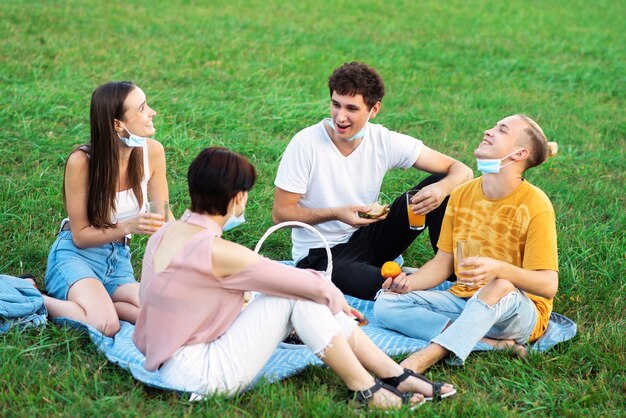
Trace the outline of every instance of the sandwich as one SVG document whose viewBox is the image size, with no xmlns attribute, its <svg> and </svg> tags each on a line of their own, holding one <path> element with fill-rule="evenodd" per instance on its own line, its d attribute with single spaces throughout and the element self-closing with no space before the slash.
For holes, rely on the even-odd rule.
<svg viewBox="0 0 626 418">
<path fill-rule="evenodd" d="M 369 210 L 364 212 L 357 212 L 358 216 L 362 218 L 373 219 L 384 218 L 390 210 L 387 204 L 383 205 L 377 202 L 375 202 L 368 205 Z"/>
</svg>

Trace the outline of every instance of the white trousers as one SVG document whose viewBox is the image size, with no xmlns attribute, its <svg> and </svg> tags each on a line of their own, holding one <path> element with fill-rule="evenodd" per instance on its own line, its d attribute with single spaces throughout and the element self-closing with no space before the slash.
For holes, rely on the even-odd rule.
<svg viewBox="0 0 626 418">
<path fill-rule="evenodd" d="M 212 342 L 183 346 L 159 368 L 160 376 L 167 384 L 198 394 L 218 393 L 231 396 L 243 391 L 254 379 L 267 362 L 280 342 L 294 329 L 303 342 L 318 356 L 323 357 L 323 351 L 329 344 L 332 338 L 340 332 L 347 338 L 354 332 L 357 323 L 342 312 L 334 316 L 326 306 L 313 302 L 263 295 L 258 295 L 241 313 L 226 333 Z"/>
</svg>

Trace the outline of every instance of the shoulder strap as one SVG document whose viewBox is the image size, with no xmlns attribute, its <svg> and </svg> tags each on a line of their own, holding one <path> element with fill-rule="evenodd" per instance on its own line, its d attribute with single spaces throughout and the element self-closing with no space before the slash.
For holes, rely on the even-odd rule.
<svg viewBox="0 0 626 418">
<path fill-rule="evenodd" d="M 90 158 L 90 146 L 87 144 L 85 144 L 78 147 L 77 150 L 79 150 L 85 153 L 88 158 Z"/>
</svg>

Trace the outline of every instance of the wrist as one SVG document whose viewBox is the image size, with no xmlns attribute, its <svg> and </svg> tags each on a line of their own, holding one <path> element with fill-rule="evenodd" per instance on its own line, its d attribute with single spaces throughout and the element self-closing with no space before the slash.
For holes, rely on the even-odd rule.
<svg viewBox="0 0 626 418">
<path fill-rule="evenodd" d="M 497 265 L 496 276 L 494 277 L 507 280 L 511 281 L 510 280 L 509 278 L 513 275 L 510 274 L 510 264 L 500 260 L 497 260 L 498 264 Z"/>
<path fill-rule="evenodd" d="M 122 239 L 127 235 L 131 233 L 129 223 L 129 221 L 125 221 L 119 224 L 118 224 L 121 234 L 122 235 L 118 238 Z"/>
<path fill-rule="evenodd" d="M 333 208 L 328 208 L 328 212 L 326 218 L 330 221 L 335 220 L 339 220 L 339 212 L 338 208 L 332 207 Z"/>
</svg>

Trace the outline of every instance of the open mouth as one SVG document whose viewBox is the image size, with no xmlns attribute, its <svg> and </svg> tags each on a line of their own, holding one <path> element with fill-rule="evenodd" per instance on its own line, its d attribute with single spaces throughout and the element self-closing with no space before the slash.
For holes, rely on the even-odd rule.
<svg viewBox="0 0 626 418">
<path fill-rule="evenodd" d="M 352 125 L 348 124 L 344 125 L 345 124 L 340 124 L 336 123 L 335 125 L 338 130 L 343 132 L 347 131 L 350 127 Z"/>
</svg>

